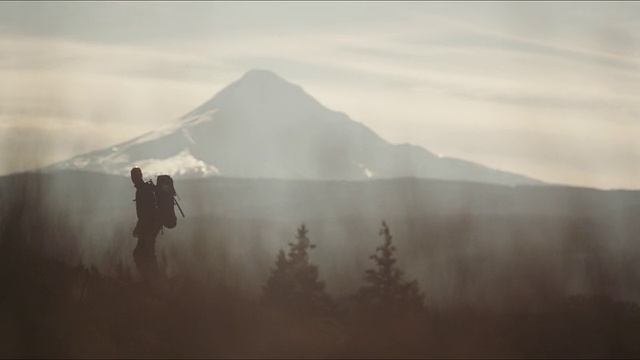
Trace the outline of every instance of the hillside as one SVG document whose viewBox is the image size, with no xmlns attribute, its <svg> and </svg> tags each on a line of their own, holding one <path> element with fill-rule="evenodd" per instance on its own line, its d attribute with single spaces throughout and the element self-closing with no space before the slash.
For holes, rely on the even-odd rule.
<svg viewBox="0 0 640 360">
<path fill-rule="evenodd" d="M 640 309 L 636 303 L 615 300 L 606 296 L 573 296 L 564 298 L 540 311 L 495 311 L 471 307 L 455 307 L 449 310 L 430 309 L 407 318 L 386 319 L 382 316 L 359 317 L 349 311 L 331 317 L 309 317 L 274 311 L 260 305 L 252 297 L 233 286 L 226 286 L 187 274 L 165 279 L 151 287 L 132 280 L 127 271 L 122 271 L 116 278 L 104 276 L 95 269 L 79 264 L 72 266 L 36 255 L 32 252 L 9 247 L 4 242 L 0 248 L 0 286 L 4 289 L 0 301 L 0 357 L 5 358 L 468 358 L 552 358 L 636 358 L 640 353 L 637 336 L 640 331 Z"/>
<path fill-rule="evenodd" d="M 157 253 L 171 276 L 185 271 L 205 273 L 211 271 L 216 281 L 231 282 L 250 293 L 258 293 L 278 250 L 287 246 L 301 222 L 310 229 L 310 237 L 318 246 L 313 255 L 314 261 L 321 265 L 323 278 L 332 294 L 343 294 L 360 282 L 370 254 L 379 242 L 378 229 L 382 219 L 389 224 L 396 240 L 399 259 L 410 276 L 417 278 L 426 292 L 431 307 L 464 301 L 490 306 L 502 306 L 517 298 L 518 306 L 536 306 L 541 292 L 557 297 L 595 291 L 634 301 L 640 298 L 639 278 L 634 271 L 640 252 L 635 240 L 640 232 L 635 216 L 640 206 L 640 193 L 629 191 L 602 191 L 578 188 L 525 186 L 511 187 L 465 182 L 452 182 L 412 178 L 359 181 L 318 181 L 233 179 L 218 178 L 175 181 L 186 218 L 179 217 L 177 227 L 158 236 Z M 46 257 L 64 260 L 67 264 L 86 263 L 113 277 L 120 261 L 124 267 L 131 267 L 135 240 L 131 235 L 135 220 L 132 186 L 127 178 L 86 172 L 62 172 L 50 174 L 24 174 L 0 178 L 4 208 L 0 218 L 6 241 L 13 241 L 41 250 Z"/>
</svg>

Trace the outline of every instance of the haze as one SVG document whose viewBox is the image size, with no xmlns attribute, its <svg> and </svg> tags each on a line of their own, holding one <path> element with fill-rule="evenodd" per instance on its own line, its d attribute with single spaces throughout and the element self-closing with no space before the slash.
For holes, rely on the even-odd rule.
<svg viewBox="0 0 640 360">
<path fill-rule="evenodd" d="M 640 113 L 639 28 L 640 4 L 631 2 L 232 2 L 5 2 L 0 3 L 0 115 L 0 175 L 32 169 L 126 140 L 166 124 L 191 111 L 247 71 L 257 68 L 270 70 L 295 83 L 327 107 L 347 114 L 391 142 L 417 144 L 431 151 L 555 183 L 602 188 L 638 188 L 640 153 Z"/>
</svg>

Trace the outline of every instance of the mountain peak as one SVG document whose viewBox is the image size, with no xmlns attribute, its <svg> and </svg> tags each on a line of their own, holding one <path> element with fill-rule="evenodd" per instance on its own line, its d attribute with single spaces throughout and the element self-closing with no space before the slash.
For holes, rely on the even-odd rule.
<svg viewBox="0 0 640 360">
<path fill-rule="evenodd" d="M 310 96 L 298 85 L 289 82 L 269 70 L 259 69 L 254 69 L 247 72 L 240 78 L 223 89 L 211 99 L 190 113 L 183 117 L 183 119 L 202 114 L 214 109 L 218 109 L 226 107 L 245 108 L 252 108 L 258 110 L 262 110 L 285 109 L 293 107 L 302 107 L 307 109 L 316 109 L 322 106 L 314 99 Z"/>
<path fill-rule="evenodd" d="M 280 77 L 273 72 L 269 70 L 263 69 L 253 69 L 244 74 L 240 79 L 239 82 L 264 83 L 270 82 L 274 82 L 287 83 L 284 79 Z"/>
<path fill-rule="evenodd" d="M 277 75 L 272 71 L 259 69 L 255 69 L 247 72 L 238 80 L 223 90 L 220 94 L 221 95 L 229 89 L 241 96 L 256 96 L 274 98 L 285 96 L 290 96 L 293 94 L 300 94 L 304 92 L 300 86 L 289 82 Z"/>
</svg>

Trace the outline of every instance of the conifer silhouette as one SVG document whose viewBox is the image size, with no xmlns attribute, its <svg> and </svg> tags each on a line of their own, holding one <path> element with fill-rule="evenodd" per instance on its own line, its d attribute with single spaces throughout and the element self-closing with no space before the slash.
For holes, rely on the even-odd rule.
<svg viewBox="0 0 640 360">
<path fill-rule="evenodd" d="M 405 281 L 403 272 L 395 266 L 397 260 L 392 255 L 396 251 L 396 247 L 392 245 L 392 236 L 386 223 L 383 220 L 379 235 L 384 236 L 384 241 L 382 245 L 376 248 L 375 253 L 369 257 L 375 262 L 375 268 L 366 270 L 364 279 L 367 285 L 361 287 L 355 297 L 359 304 L 367 308 L 381 308 L 391 311 L 418 310 L 422 308 L 423 304 L 423 295 L 421 294 L 416 280 L 409 281 Z"/>
<path fill-rule="evenodd" d="M 297 230 L 296 243 L 289 243 L 289 252 L 285 255 L 284 250 L 280 250 L 275 263 L 275 267 L 271 271 L 271 275 L 263 289 L 263 295 L 262 302 L 269 307 L 283 309 L 293 312 L 315 313 L 319 314 L 331 312 L 334 307 L 332 299 L 325 291 L 325 283 L 318 280 L 319 271 L 317 266 L 309 262 L 309 250 L 315 248 L 307 236 L 308 230 L 303 223 Z"/>
</svg>

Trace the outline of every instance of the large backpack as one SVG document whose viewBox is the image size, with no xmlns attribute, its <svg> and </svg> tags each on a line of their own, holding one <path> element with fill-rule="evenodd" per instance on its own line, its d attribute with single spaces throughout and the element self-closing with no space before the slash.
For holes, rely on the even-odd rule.
<svg viewBox="0 0 640 360">
<path fill-rule="evenodd" d="M 156 195 L 157 213 L 161 224 L 165 227 L 170 229 L 175 227 L 177 223 L 177 219 L 174 208 L 175 205 L 179 205 L 175 199 L 176 193 L 171 176 L 167 175 L 158 175 L 157 178 L 155 191 Z M 182 210 L 179 208 L 183 216 Z"/>
</svg>

